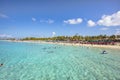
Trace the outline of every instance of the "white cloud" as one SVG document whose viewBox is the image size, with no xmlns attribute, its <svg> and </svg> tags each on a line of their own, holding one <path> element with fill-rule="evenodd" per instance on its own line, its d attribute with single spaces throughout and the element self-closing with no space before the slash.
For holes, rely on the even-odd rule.
<svg viewBox="0 0 120 80">
<path fill-rule="evenodd" d="M 32 21 L 35 22 L 36 20 L 36 18 L 32 17 Z"/>
<path fill-rule="evenodd" d="M 116 31 L 120 31 L 120 29 L 115 29 Z"/>
<path fill-rule="evenodd" d="M 109 29 L 107 28 L 101 28 L 100 30 L 101 30 L 105 31 Z"/>
<path fill-rule="evenodd" d="M 0 37 L 3 38 L 11 38 L 12 36 L 13 35 L 4 34 L 0 34 Z"/>
<path fill-rule="evenodd" d="M 120 29 L 116 29 L 116 31 L 115 35 L 120 35 Z"/>
<path fill-rule="evenodd" d="M 74 19 L 64 20 L 64 23 L 69 24 L 78 24 L 82 23 L 83 20 L 80 18 L 76 18 L 78 19 Z"/>
<path fill-rule="evenodd" d="M 55 32 L 52 32 L 52 37 L 53 37 L 57 34 Z"/>
<path fill-rule="evenodd" d="M 87 24 L 88 22 L 88 26 L 92 27 L 96 25 L 96 23 L 94 21 L 90 20 L 88 20 Z"/>
<path fill-rule="evenodd" d="M 50 19 L 46 20 L 40 20 L 41 23 L 47 23 L 51 24 L 54 23 L 54 20 Z"/>
<path fill-rule="evenodd" d="M 8 16 L 4 14 L 0 13 L 0 18 L 8 18 Z"/>
<path fill-rule="evenodd" d="M 117 12 L 111 15 L 103 15 L 101 19 L 99 20 L 98 20 L 97 24 L 100 25 L 109 27 L 110 26 L 120 26 L 120 11 Z"/>
<path fill-rule="evenodd" d="M 50 24 L 55 22 L 54 21 L 54 20 L 53 20 L 50 19 L 46 22 Z"/>
</svg>

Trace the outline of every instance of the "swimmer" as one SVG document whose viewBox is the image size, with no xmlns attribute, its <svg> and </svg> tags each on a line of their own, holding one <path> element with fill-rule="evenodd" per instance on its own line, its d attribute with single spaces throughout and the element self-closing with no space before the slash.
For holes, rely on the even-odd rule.
<svg viewBox="0 0 120 80">
<path fill-rule="evenodd" d="M 105 50 L 101 53 L 103 54 L 107 54 L 107 52 Z"/>
<path fill-rule="evenodd" d="M 2 64 L 1 62 L 0 67 L 3 66 L 3 62 Z"/>
</svg>

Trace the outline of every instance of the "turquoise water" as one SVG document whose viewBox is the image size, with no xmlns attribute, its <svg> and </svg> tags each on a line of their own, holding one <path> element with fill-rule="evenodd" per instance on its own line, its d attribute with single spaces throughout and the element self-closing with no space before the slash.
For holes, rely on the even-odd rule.
<svg viewBox="0 0 120 80">
<path fill-rule="evenodd" d="M 0 67 L 0 80 L 120 80 L 120 50 L 114 49 L 105 49 L 95 48 L 91 48 L 76 46 L 70 46 L 47 44 L 27 43 L 26 43 L 18 42 L 20 43 L 14 42 L 0 41 L 0 63 L 3 63 L 3 66 Z M 107 54 L 100 54 L 102 50 L 105 50 L 109 53 Z"/>
</svg>

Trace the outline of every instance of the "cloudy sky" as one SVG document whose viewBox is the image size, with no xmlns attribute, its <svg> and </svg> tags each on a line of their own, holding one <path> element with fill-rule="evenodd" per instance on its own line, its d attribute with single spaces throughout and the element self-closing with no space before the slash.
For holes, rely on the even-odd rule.
<svg viewBox="0 0 120 80">
<path fill-rule="evenodd" d="M 104 34 L 109 35 L 116 34 L 120 34 L 120 0 L 0 0 L 0 37 L 6 37 L 4 36 L 11 37 L 25 37 L 29 36 L 40 37 L 48 37 L 55 36 L 66 35 L 71 36 L 76 34 L 77 33 L 84 36 L 87 35 L 97 35 Z"/>
</svg>

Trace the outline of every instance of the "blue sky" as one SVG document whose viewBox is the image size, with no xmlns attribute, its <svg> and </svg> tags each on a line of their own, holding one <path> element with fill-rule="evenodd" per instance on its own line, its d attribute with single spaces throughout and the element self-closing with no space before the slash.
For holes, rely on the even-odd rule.
<svg viewBox="0 0 120 80">
<path fill-rule="evenodd" d="M 80 35 L 86 36 L 87 35 L 97 35 L 104 34 L 109 35 L 116 34 L 120 34 L 120 0 L 0 0 L 0 37 L 25 37 L 29 36 L 38 37 L 47 37 L 64 35 L 71 36 L 75 35 L 77 33 Z"/>
</svg>

